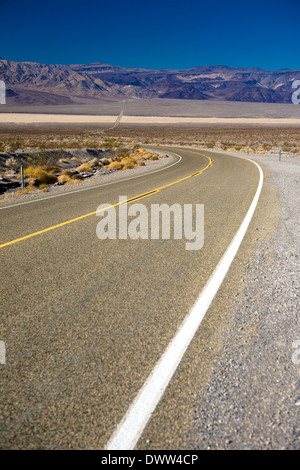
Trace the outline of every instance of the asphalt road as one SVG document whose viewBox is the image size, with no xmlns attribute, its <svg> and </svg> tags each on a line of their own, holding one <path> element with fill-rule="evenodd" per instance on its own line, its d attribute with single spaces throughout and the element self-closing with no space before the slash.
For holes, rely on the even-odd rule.
<svg viewBox="0 0 300 470">
<path fill-rule="evenodd" d="M 17 205 L 0 210 L 1 228 L 0 248 L 1 264 L 1 320 L 0 339 L 6 344 L 6 365 L 0 365 L 1 383 L 0 445 L 2 449 L 103 449 L 132 402 L 191 308 L 240 225 L 251 203 L 257 187 L 259 176 L 258 170 L 251 162 L 222 154 L 169 148 L 183 157 L 179 163 L 163 171 L 110 185 L 24 205 Z M 205 230 L 204 247 L 199 250 L 186 250 L 186 240 L 125 240 L 98 240 L 96 228 L 100 218 L 95 214 L 100 203 L 117 204 L 120 195 L 135 198 L 158 188 L 160 190 L 135 201 L 144 204 L 150 210 L 150 204 L 204 204 Z M 151 439 L 160 448 L 179 448 L 184 418 L 184 406 L 178 406 L 187 394 L 195 393 L 189 375 L 205 380 L 204 366 L 199 367 L 200 345 L 206 345 L 211 329 L 200 326 L 194 345 L 188 351 L 189 362 L 179 369 L 174 379 L 179 386 L 174 393 L 168 392 L 156 411 L 156 425 L 152 426 Z M 142 436 L 138 448 L 150 447 L 150 439 Z M 214 321 L 214 304 L 209 310 L 209 318 Z"/>
</svg>

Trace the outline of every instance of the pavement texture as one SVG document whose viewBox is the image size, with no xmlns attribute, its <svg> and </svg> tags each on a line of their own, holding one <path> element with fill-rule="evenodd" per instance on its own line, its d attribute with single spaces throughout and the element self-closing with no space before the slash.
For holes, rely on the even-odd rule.
<svg viewBox="0 0 300 470">
<path fill-rule="evenodd" d="M 198 296 L 243 219 L 257 187 L 258 171 L 252 163 L 223 154 L 202 151 L 213 158 L 213 165 L 200 175 L 188 179 L 141 200 L 148 208 L 151 203 L 202 203 L 205 207 L 205 242 L 202 250 L 185 251 L 185 240 L 99 240 L 96 236 L 97 219 L 95 215 L 8 246 L 1 250 L 1 297 L 2 312 L 1 339 L 6 343 L 7 361 L 1 368 L 1 449 L 102 449 Z M 267 179 L 259 204 L 244 241 L 225 280 L 166 392 L 143 433 L 137 448 L 161 449 L 240 448 L 293 448 L 297 445 L 296 404 L 297 367 L 292 360 L 291 342 L 297 339 L 295 324 L 296 309 L 295 284 L 296 253 L 287 235 L 283 246 L 282 200 L 276 176 L 265 167 Z M 207 159 L 194 150 L 177 150 L 183 156 L 182 161 L 168 170 L 133 180 L 68 196 L 2 210 L 1 244 L 94 211 L 102 203 L 116 203 L 120 194 L 134 197 L 182 178 L 207 167 Z M 294 173 L 287 170 L 288 182 Z M 294 205 L 288 214 L 293 218 Z"/>
<path fill-rule="evenodd" d="M 164 427 L 160 415 L 165 407 L 162 402 L 139 444 L 140 448 L 158 449 L 163 435 L 158 432 L 163 428 L 168 448 L 194 449 L 271 450 L 298 450 L 300 446 L 299 408 L 300 404 L 300 372 L 299 349 L 300 342 L 299 315 L 299 196 L 300 159 L 293 157 L 286 157 L 280 162 L 277 155 L 259 156 L 250 157 L 262 165 L 265 177 L 263 192 L 250 229 L 227 277 L 202 327 L 208 329 L 210 341 L 205 344 L 197 338 L 185 357 L 169 390 L 164 399 L 169 402 L 173 399 L 173 407 L 177 403 L 177 439 L 171 438 L 176 433 L 169 431 L 172 424 L 164 414 Z M 198 361 L 198 369 L 193 366 L 197 352 L 202 357 Z M 211 322 L 220 319 L 221 329 Z M 180 393 L 183 389 L 187 390 L 186 394 Z"/>
</svg>

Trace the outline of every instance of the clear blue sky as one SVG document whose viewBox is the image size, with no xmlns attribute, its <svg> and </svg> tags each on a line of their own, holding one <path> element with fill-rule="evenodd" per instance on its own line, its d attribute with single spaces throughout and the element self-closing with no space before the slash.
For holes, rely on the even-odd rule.
<svg viewBox="0 0 300 470">
<path fill-rule="evenodd" d="M 167 0 L 154 0 L 147 2 L 132 0 L 72 0 L 53 0 L 44 2 L 40 0 L 0 0 L 0 57 L 12 60 L 62 64 L 101 62 L 128 67 L 139 67 L 161 69 L 185 69 L 202 65 L 226 65 L 238 67 L 257 67 L 269 70 L 276 70 L 285 68 L 300 69 L 300 0 L 249 0 L 245 2 L 233 0 L 183 0 L 179 2 Z"/>
</svg>

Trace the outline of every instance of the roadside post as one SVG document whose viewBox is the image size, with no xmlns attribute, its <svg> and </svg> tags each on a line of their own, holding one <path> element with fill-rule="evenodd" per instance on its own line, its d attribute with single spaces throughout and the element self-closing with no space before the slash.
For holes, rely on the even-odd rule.
<svg viewBox="0 0 300 470">
<path fill-rule="evenodd" d="M 5 365 L 6 363 L 6 347 L 4 341 L 1 341 L 0 339 L 0 363 L 1 365 Z"/>
<path fill-rule="evenodd" d="M 24 179 L 23 164 L 21 167 L 21 179 L 22 191 L 24 191 Z"/>
<path fill-rule="evenodd" d="M 279 154 L 279 161 L 281 161 L 281 154 L 282 150 L 280 145 Z"/>
</svg>

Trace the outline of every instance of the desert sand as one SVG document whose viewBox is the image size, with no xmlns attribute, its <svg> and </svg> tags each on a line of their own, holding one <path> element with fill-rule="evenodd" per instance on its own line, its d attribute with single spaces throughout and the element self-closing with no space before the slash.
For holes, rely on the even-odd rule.
<svg viewBox="0 0 300 470">
<path fill-rule="evenodd" d="M 265 125 L 300 125 L 300 119 L 294 118 L 234 118 L 204 117 L 206 118 L 195 117 L 191 118 L 187 117 L 175 117 L 153 116 L 123 116 L 121 122 L 128 124 L 204 124 L 208 125 L 215 124 L 230 124 Z M 29 124 L 62 123 L 102 123 L 113 124 L 116 120 L 116 116 L 106 115 L 69 115 L 17 113 L 0 113 L 0 123 Z"/>
</svg>

